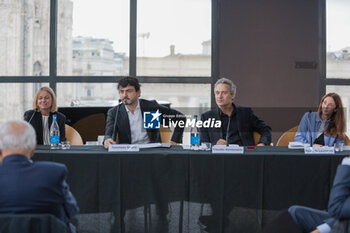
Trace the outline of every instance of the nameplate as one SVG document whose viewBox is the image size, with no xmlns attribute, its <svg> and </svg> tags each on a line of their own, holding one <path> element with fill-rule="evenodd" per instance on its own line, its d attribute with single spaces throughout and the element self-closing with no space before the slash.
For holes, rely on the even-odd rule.
<svg viewBox="0 0 350 233">
<path fill-rule="evenodd" d="M 244 152 L 244 147 L 236 146 L 215 145 L 213 146 L 212 147 L 212 153 L 215 154 L 243 154 Z"/>
<path fill-rule="evenodd" d="M 304 149 L 304 153 L 307 154 L 333 154 L 335 153 L 334 148 L 335 147 L 321 146 L 323 147 L 319 146 L 315 146 L 311 147 L 309 146 L 305 146 Z"/>
<path fill-rule="evenodd" d="M 110 144 L 108 148 L 108 152 L 138 152 L 140 149 L 138 145 L 124 144 Z"/>
</svg>

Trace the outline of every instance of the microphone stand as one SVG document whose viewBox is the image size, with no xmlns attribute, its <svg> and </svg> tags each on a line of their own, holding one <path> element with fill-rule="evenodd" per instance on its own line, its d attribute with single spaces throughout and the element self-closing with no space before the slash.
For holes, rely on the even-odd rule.
<svg viewBox="0 0 350 233">
<path fill-rule="evenodd" d="M 116 134 L 115 130 L 116 132 L 116 127 L 119 113 L 119 109 L 121 108 L 123 103 L 120 102 L 120 100 L 119 98 L 119 102 L 117 110 L 115 119 L 114 124 L 112 136 L 112 140 L 116 140 Z"/>
<path fill-rule="evenodd" d="M 28 122 L 29 124 L 31 122 L 33 118 L 36 113 L 37 111 L 38 113 L 38 109 L 36 108 L 35 108 L 33 113 L 30 118 Z"/>
<path fill-rule="evenodd" d="M 310 117 L 312 110 L 309 110 L 308 117 L 308 126 L 309 132 L 310 136 L 309 134 L 310 138 L 309 137 L 310 141 L 310 147 L 312 147 L 312 141 L 313 143 L 312 138 L 311 124 Z"/>
<path fill-rule="evenodd" d="M 229 138 L 229 134 L 230 122 L 231 118 L 232 117 L 228 116 L 228 125 L 226 131 L 226 146 L 229 146 L 229 140 L 228 142 Z"/>
</svg>

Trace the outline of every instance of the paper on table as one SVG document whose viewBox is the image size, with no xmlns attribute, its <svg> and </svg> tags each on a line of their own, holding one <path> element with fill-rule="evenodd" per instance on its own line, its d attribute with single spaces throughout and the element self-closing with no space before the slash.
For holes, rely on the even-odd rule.
<svg viewBox="0 0 350 233">
<path fill-rule="evenodd" d="M 304 146 L 306 145 L 310 145 L 308 144 L 303 144 L 305 143 L 299 142 L 289 142 L 288 147 L 290 149 L 304 149 Z"/>
<path fill-rule="evenodd" d="M 153 148 L 162 147 L 162 143 L 149 143 L 145 144 L 138 144 L 139 148 L 142 149 L 149 148 Z"/>
</svg>

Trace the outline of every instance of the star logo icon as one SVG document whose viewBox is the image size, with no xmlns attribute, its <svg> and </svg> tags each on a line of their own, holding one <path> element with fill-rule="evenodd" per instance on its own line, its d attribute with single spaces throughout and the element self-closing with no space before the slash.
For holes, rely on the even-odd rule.
<svg viewBox="0 0 350 233">
<path fill-rule="evenodd" d="M 159 108 L 157 111 L 153 112 L 144 112 L 144 128 L 147 129 L 160 129 L 161 124 L 160 120 L 160 116 L 163 114 L 159 112 Z"/>
<path fill-rule="evenodd" d="M 159 113 L 159 108 L 155 113 L 151 113 L 151 114 L 153 117 L 151 121 L 152 123 L 156 118 L 157 120 L 160 115 L 161 117 L 161 113 Z"/>
</svg>

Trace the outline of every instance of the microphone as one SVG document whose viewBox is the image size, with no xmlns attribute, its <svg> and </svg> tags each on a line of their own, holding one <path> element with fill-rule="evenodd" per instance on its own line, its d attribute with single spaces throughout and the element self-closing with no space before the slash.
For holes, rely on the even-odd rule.
<svg viewBox="0 0 350 233">
<path fill-rule="evenodd" d="M 119 109 L 122 107 L 123 103 L 121 102 L 121 98 L 120 100 L 119 98 L 118 103 L 119 101 L 118 106 L 115 119 L 114 124 L 112 136 L 112 140 L 114 140 L 115 142 L 116 138 L 116 134 L 115 130 L 116 132 L 116 127 L 119 113 Z"/>
<path fill-rule="evenodd" d="M 228 125 L 226 131 L 226 146 L 229 146 L 229 140 L 228 142 L 229 138 L 229 134 L 230 122 L 230 116 L 228 116 Z"/>
<path fill-rule="evenodd" d="M 312 147 L 312 136 L 311 125 L 310 116 L 312 112 L 312 110 L 309 110 L 308 115 L 308 127 L 310 136 L 309 141 L 310 139 L 310 147 Z"/>
<path fill-rule="evenodd" d="M 28 122 L 29 124 L 31 122 L 33 118 L 37 111 L 38 112 L 39 112 L 38 108 L 35 108 L 33 113 L 30 118 Z"/>
</svg>

